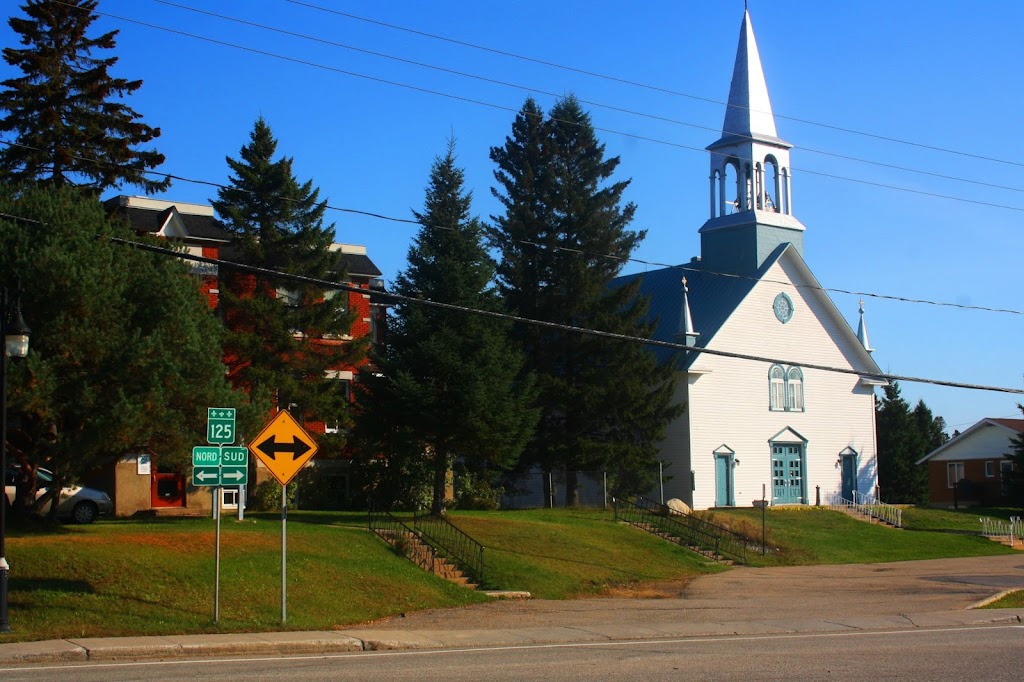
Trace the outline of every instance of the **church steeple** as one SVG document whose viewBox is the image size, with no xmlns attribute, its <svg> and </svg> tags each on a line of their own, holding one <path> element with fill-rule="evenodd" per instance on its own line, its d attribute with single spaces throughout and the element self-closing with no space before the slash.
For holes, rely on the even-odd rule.
<svg viewBox="0 0 1024 682">
<path fill-rule="evenodd" d="M 706 148 L 710 153 L 710 218 L 701 229 L 702 261 L 710 269 L 747 274 L 754 273 L 780 244 L 791 243 L 802 255 L 804 226 L 792 215 L 792 199 L 790 153 L 792 145 L 778 137 L 765 77 L 749 12 L 744 11 L 721 138 Z"/>
</svg>

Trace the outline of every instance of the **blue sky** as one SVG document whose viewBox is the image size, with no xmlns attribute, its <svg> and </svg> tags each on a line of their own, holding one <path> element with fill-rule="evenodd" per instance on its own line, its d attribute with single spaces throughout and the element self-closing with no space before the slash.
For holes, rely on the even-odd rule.
<svg viewBox="0 0 1024 682">
<path fill-rule="evenodd" d="M 177 0 L 183 5 L 341 44 L 513 84 L 490 83 L 200 14 L 154 0 L 101 0 L 99 11 L 304 62 L 289 61 L 110 17 L 101 17 L 96 28 L 119 30 L 116 74 L 145 81 L 129 103 L 164 132 L 156 147 L 168 157 L 162 171 L 219 184 L 227 181 L 226 155 L 237 156 L 258 116 L 265 116 L 301 180 L 312 178 L 331 205 L 405 218 L 421 205 L 431 163 L 453 133 L 478 215 L 485 219 L 496 211 L 489 148 L 503 143 L 515 114 L 528 94 L 549 109 L 556 95 L 572 92 L 586 102 L 608 154 L 622 157 L 617 178 L 633 179 L 625 197 L 639 205 L 634 226 L 649 231 L 635 258 L 658 263 L 682 263 L 699 254 L 698 229 L 708 216 L 706 145 L 719 137 L 743 9 L 743 0 L 498 2 L 283 0 Z M 1024 311 L 1024 142 L 1019 128 L 1024 96 L 1015 77 L 1024 4 L 1014 0 L 967 3 L 942 0 L 827 2 L 816 0 L 751 0 L 750 9 L 780 135 L 793 144 L 793 211 L 806 227 L 805 257 L 824 287 Z M 871 338 L 881 369 L 897 374 L 1024 389 L 1024 315 L 967 310 L 865 297 Z M 902 393 L 912 403 L 921 398 L 952 427 L 962 430 L 983 416 L 1020 417 L 1015 395 L 906 383 Z M 416 226 L 333 212 L 339 241 L 365 245 L 389 282 L 402 266 Z M 461 46 L 311 8 L 305 3 L 687 95 L 671 94 Z M 177 181 L 164 198 L 205 203 L 214 193 L 209 186 Z M 1001 189 L 839 158 L 835 154 L 1013 188 Z M 858 296 L 834 293 L 834 302 L 855 327 Z M 954 154 L 842 132 L 839 127 L 961 152 Z M 616 112 L 600 105 L 623 108 L 676 122 Z M 3 24 L 0 45 L 12 45 L 12 33 Z M 0 79 L 14 74 L 2 63 Z"/>
</svg>

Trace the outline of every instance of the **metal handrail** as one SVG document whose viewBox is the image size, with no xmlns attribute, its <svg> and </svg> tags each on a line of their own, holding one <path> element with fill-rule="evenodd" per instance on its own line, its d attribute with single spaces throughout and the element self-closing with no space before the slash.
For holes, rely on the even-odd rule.
<svg viewBox="0 0 1024 682">
<path fill-rule="evenodd" d="M 437 555 L 437 549 L 428 542 L 424 541 L 417 532 L 385 510 L 377 510 L 370 504 L 368 511 L 368 529 L 389 544 L 401 550 L 403 555 L 432 573 L 436 573 Z M 401 546 L 401 538 L 416 539 L 428 550 L 428 557 L 421 556 L 413 550 L 412 545 Z"/>
<path fill-rule="evenodd" d="M 830 493 L 826 495 L 826 506 L 831 509 L 848 511 L 869 518 L 874 518 L 889 524 L 897 528 L 902 528 L 902 509 L 879 501 L 870 495 L 853 491 L 852 500 L 844 498 L 840 493 Z"/>
<path fill-rule="evenodd" d="M 439 555 L 455 563 L 460 569 L 478 583 L 484 580 L 484 546 L 442 516 L 430 514 L 414 516 L 413 525 L 418 535 L 428 544 L 435 548 Z"/>
<path fill-rule="evenodd" d="M 1006 537 L 1012 548 L 1018 540 L 1024 543 L 1024 524 L 1019 516 L 1015 516 L 1006 521 L 984 517 L 979 518 L 982 528 L 982 535 L 989 538 Z"/>
<path fill-rule="evenodd" d="M 666 535 L 676 538 L 676 542 L 682 546 L 693 547 L 716 556 L 726 556 L 745 564 L 748 542 L 745 537 L 728 529 L 691 514 L 681 515 L 672 515 L 668 507 L 645 497 L 638 496 L 635 502 L 613 498 L 613 506 L 615 518 L 645 529 L 653 529 Z"/>
</svg>

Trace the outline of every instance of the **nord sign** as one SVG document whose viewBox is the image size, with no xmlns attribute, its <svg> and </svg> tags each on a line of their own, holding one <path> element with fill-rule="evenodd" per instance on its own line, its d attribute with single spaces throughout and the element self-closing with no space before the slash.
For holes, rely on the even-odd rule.
<svg viewBox="0 0 1024 682">
<path fill-rule="evenodd" d="M 247 485 L 248 479 L 248 448 L 241 447 L 197 446 L 193 448 L 193 472 L 192 477 L 193 485 L 199 486 Z"/>
</svg>

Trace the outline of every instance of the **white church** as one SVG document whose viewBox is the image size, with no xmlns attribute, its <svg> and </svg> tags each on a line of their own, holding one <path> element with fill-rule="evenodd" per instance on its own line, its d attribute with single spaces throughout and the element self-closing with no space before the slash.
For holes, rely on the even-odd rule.
<svg viewBox="0 0 1024 682">
<path fill-rule="evenodd" d="M 665 464 L 664 499 L 679 498 L 695 509 L 749 505 L 763 497 L 772 505 L 812 505 L 838 493 L 850 500 L 855 491 L 874 495 L 878 473 L 875 425 L 875 388 L 886 384 L 871 353 L 861 304 L 859 329 L 854 331 L 815 278 L 804 258 L 804 225 L 794 216 L 790 145 L 778 136 L 749 13 L 745 11 L 721 138 L 706 148 L 710 154 L 709 218 L 700 229 L 701 255 L 686 264 L 620 278 L 620 283 L 640 278 L 641 293 L 651 298 L 651 316 L 659 321 L 654 338 L 692 347 L 678 358 L 676 400 L 686 407 L 681 417 L 669 425 L 659 456 Z"/>
</svg>

